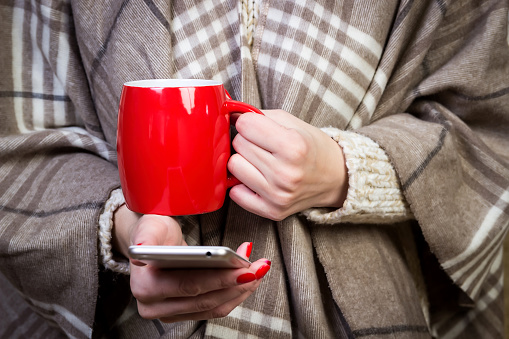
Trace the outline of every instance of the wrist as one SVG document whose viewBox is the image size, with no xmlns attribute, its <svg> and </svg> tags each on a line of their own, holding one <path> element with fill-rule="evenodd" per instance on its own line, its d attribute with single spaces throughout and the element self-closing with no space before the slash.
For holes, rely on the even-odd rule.
<svg viewBox="0 0 509 339">
<path fill-rule="evenodd" d="M 138 221 L 140 219 L 141 215 L 132 211 L 128 209 L 125 204 L 118 208 L 115 212 L 113 216 L 112 241 L 112 249 L 117 253 L 121 254 L 127 258 L 128 258 L 128 249 L 131 244 L 131 231 L 133 227 Z"/>
<path fill-rule="evenodd" d="M 327 169 L 332 171 L 331 175 L 333 179 L 330 183 L 329 187 L 330 187 L 329 193 L 327 197 L 326 202 L 322 207 L 327 207 L 338 208 L 342 207 L 346 199 L 348 191 L 348 171 L 345 158 L 342 147 L 334 140 L 327 136 L 328 143 L 330 151 L 330 155 L 327 164 Z"/>
</svg>

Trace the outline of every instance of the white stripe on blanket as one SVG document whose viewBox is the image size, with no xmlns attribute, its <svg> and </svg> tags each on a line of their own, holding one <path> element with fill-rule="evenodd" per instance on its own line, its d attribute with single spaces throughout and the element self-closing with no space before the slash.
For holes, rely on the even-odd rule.
<svg viewBox="0 0 509 339">
<path fill-rule="evenodd" d="M 39 22 L 36 12 L 34 11 L 31 16 L 30 23 L 30 31 L 32 46 L 32 87 L 31 91 L 34 93 L 44 93 L 44 86 L 43 82 L 44 76 L 43 69 L 44 71 L 44 57 L 37 43 L 37 38 Z M 45 111 L 43 98 L 32 98 L 32 121 L 34 130 L 44 130 L 44 111 Z M 49 30 L 47 25 L 43 25 L 42 34 L 42 41 L 49 41 Z M 36 5 L 35 2 L 32 0 L 32 5 L 35 9 Z"/>
<path fill-rule="evenodd" d="M 228 316 L 237 319 L 242 320 L 261 326 L 266 327 L 274 331 L 291 334 L 292 332 L 290 321 L 280 318 L 271 316 L 239 306 L 232 311 Z M 240 334 L 238 331 L 215 324 L 209 323 L 207 325 L 206 336 L 210 335 L 221 338 L 231 338 L 236 337 Z M 244 332 L 243 335 L 247 335 Z"/>
<path fill-rule="evenodd" d="M 13 8 L 12 33 L 12 66 L 13 88 L 14 91 L 23 91 L 22 82 L 22 74 L 23 66 L 22 68 L 23 59 L 18 57 L 23 54 L 23 33 L 24 13 L 23 9 L 16 7 Z M 25 125 L 23 115 L 23 98 L 19 97 L 13 97 L 14 105 L 14 110 L 18 128 L 21 133 L 27 133 L 28 131 Z"/>
<path fill-rule="evenodd" d="M 496 224 L 503 213 L 503 209 L 501 206 L 509 204 L 509 188 L 501 195 L 498 202 L 494 205 L 491 208 L 484 218 L 483 222 L 470 243 L 466 250 L 457 256 L 443 263 L 443 267 L 447 269 L 465 260 L 477 250 L 481 245 L 485 243 L 486 238 L 491 230 Z M 472 262 L 477 260 L 470 259 L 471 263 Z M 483 256 L 483 253 L 479 254 Z M 463 269 L 465 270 L 466 265 Z"/>
<path fill-rule="evenodd" d="M 454 326 L 446 333 L 441 336 L 444 338 L 457 338 L 468 325 L 480 314 L 487 310 L 490 304 L 494 301 L 501 297 L 501 293 L 503 288 L 504 278 L 502 274 L 499 280 L 496 285 L 491 288 L 476 304 L 476 308 L 468 312 L 467 316 L 463 318 Z M 500 249 L 499 255 L 493 264 L 491 271 L 496 271 L 500 266 L 502 262 L 502 249 Z M 439 329 L 443 325 L 450 325 L 450 319 L 444 319 L 441 323 L 437 324 L 436 328 Z"/>
<path fill-rule="evenodd" d="M 92 336 L 92 328 L 88 326 L 81 320 L 75 315 L 62 306 L 55 304 L 50 304 L 46 303 L 24 296 L 24 298 L 30 301 L 34 305 L 47 311 L 52 311 L 62 316 L 72 325 L 79 331 L 89 338 L 93 337 Z M 69 333 L 65 333 L 69 336 L 72 337 Z"/>
</svg>

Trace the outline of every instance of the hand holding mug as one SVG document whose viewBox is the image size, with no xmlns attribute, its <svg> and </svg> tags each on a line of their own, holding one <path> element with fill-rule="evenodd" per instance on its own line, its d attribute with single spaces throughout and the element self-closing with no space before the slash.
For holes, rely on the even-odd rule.
<svg viewBox="0 0 509 339">
<path fill-rule="evenodd" d="M 321 130 L 282 110 L 264 110 L 264 116 L 253 114 L 246 114 L 236 117 L 236 126 L 238 133 L 232 143 L 237 153 L 232 156 L 228 164 L 229 170 L 244 184 L 233 187 L 230 192 L 231 199 L 248 211 L 273 220 L 282 220 L 288 216 L 312 207 L 341 207 L 346 197 L 348 185 L 348 175 L 341 147 Z"/>
</svg>

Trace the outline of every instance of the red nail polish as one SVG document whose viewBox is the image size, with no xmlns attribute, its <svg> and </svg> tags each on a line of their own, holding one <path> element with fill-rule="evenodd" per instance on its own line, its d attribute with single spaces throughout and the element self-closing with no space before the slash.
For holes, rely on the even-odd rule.
<svg viewBox="0 0 509 339">
<path fill-rule="evenodd" d="M 269 270 L 270 268 L 270 266 L 266 264 L 260 267 L 255 274 L 256 275 L 256 279 L 258 279 L 258 280 L 264 277 Z"/>
<path fill-rule="evenodd" d="M 251 254 L 252 250 L 253 243 L 251 241 L 247 246 L 246 252 L 246 256 L 249 258 Z"/>
<path fill-rule="evenodd" d="M 271 266 L 271 261 L 269 260 L 265 260 L 266 264 L 270 266 Z"/>
<path fill-rule="evenodd" d="M 144 243 L 138 243 L 137 246 L 139 246 L 143 244 Z"/>
<path fill-rule="evenodd" d="M 237 279 L 237 283 L 240 284 L 248 283 L 253 281 L 257 279 L 257 277 L 252 273 L 247 273 L 240 275 Z"/>
</svg>

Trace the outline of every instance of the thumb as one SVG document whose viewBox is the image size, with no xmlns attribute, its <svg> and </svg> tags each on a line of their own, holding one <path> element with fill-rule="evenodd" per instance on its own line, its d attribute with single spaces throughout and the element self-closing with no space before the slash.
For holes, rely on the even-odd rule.
<svg viewBox="0 0 509 339">
<path fill-rule="evenodd" d="M 249 260 L 250 255 L 251 255 L 253 243 L 251 242 L 244 242 L 238 247 L 236 253 L 240 256 L 248 260 Z"/>
<path fill-rule="evenodd" d="M 176 220 L 170 217 L 157 215 L 145 215 L 140 218 L 135 229 L 132 234 L 131 244 L 156 246 L 169 245 L 175 246 L 182 245 L 183 238 L 180 226 Z"/>
<path fill-rule="evenodd" d="M 183 238 L 180 226 L 176 220 L 170 217 L 157 215 L 143 215 L 139 220 L 132 233 L 131 238 L 131 244 L 137 245 L 154 246 L 185 246 L 187 245 Z M 131 263 L 138 266 L 143 266 L 146 264 L 136 259 L 131 259 Z"/>
</svg>

